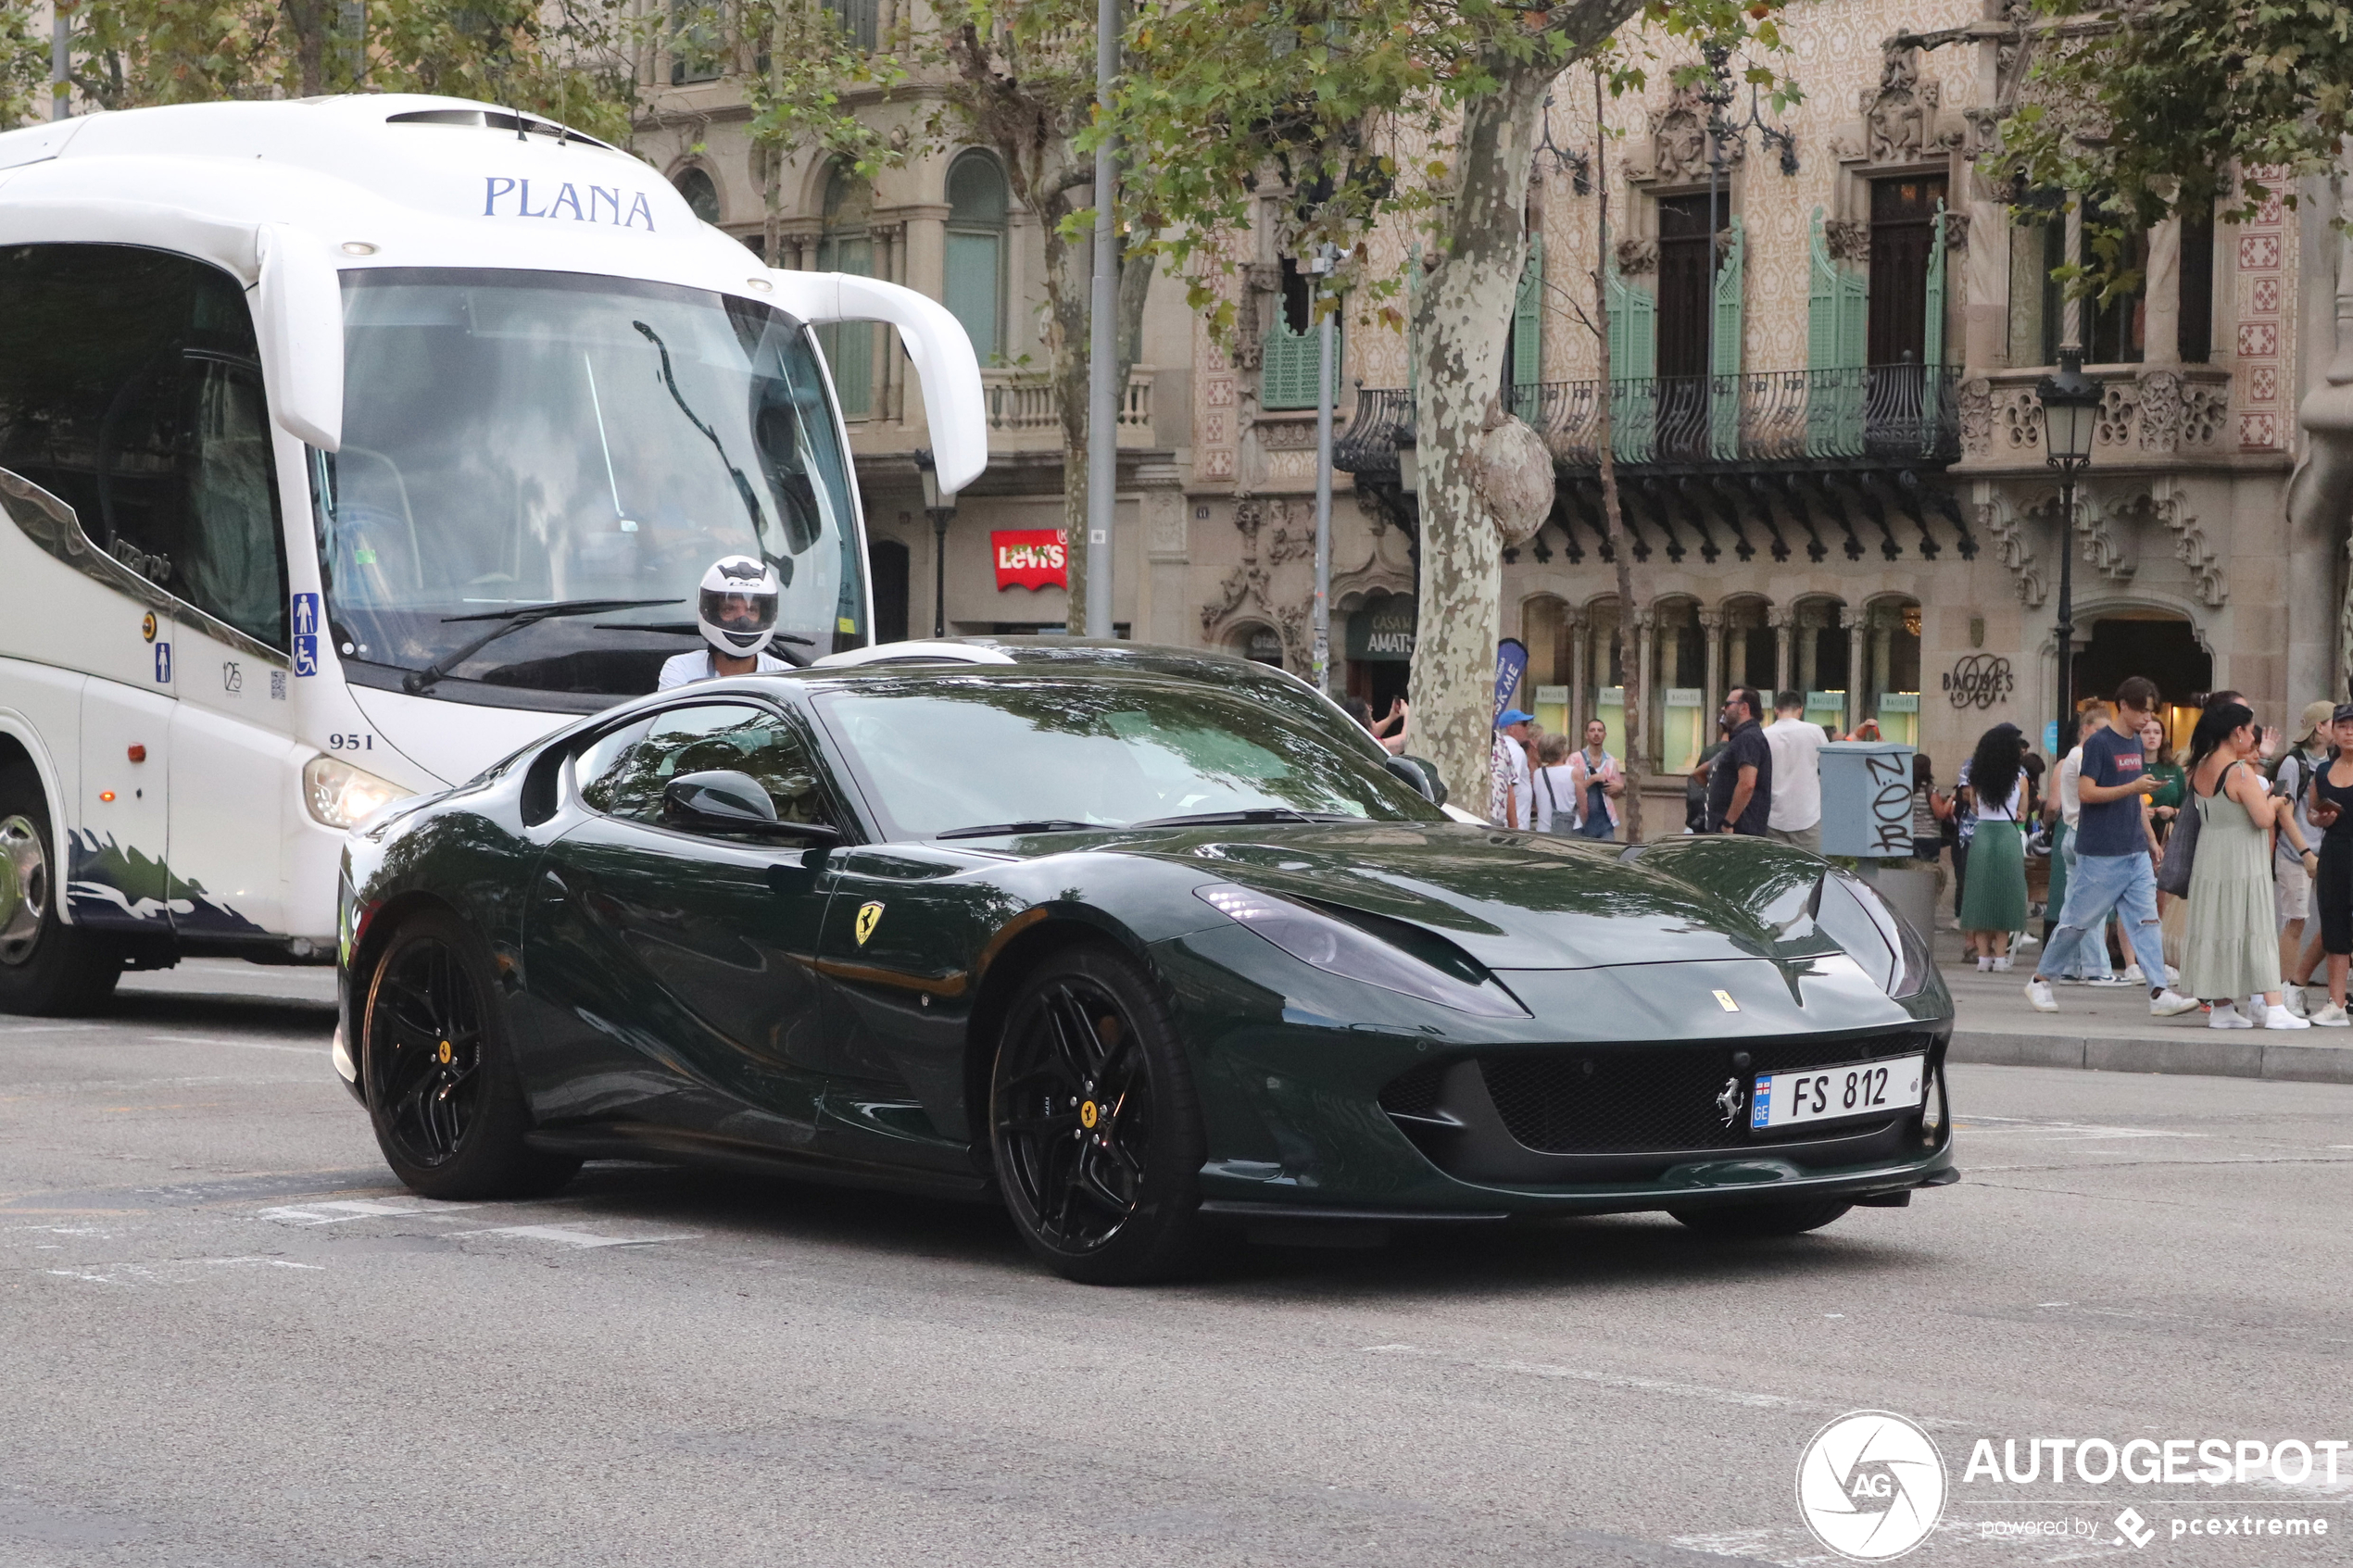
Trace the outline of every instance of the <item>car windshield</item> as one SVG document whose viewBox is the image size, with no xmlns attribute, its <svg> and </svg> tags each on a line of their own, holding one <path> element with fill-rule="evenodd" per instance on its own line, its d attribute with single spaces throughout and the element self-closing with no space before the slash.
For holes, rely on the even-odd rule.
<svg viewBox="0 0 2353 1568">
<path fill-rule="evenodd" d="M 929 678 L 920 686 L 837 691 L 819 697 L 820 709 L 891 838 L 923 838 L 984 825 L 1047 822 L 1116 827 L 1174 817 L 1235 812 L 1307 813 L 1374 821 L 1443 821 L 1443 814 L 1374 760 L 1236 693 L 1200 684 L 1011 676 Z"/>
<path fill-rule="evenodd" d="M 422 671 L 495 629 L 497 613 L 583 599 L 662 602 L 534 621 L 459 662 L 441 695 L 459 695 L 467 682 L 526 690 L 629 695 L 651 690 L 664 658 L 702 647 L 693 630 L 697 585 L 718 557 L 746 553 L 774 562 L 784 586 L 777 629 L 789 646 L 814 654 L 864 640 L 857 532 L 840 442 L 818 360 L 800 324 L 774 308 L 711 292 L 600 276 L 469 270 L 385 269 L 344 273 L 346 384 L 342 448 L 329 461 L 320 517 L 333 637 L 359 680 L 370 666 Z"/>
</svg>

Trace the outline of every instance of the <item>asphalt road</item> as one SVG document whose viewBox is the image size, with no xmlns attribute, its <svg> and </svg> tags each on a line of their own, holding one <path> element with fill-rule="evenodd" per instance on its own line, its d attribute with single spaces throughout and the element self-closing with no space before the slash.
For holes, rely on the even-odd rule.
<svg viewBox="0 0 2353 1568">
<path fill-rule="evenodd" d="M 2075 1438 L 2353 1439 L 2353 1087 L 1982 1067 L 1955 1071 L 1964 1182 L 1791 1242 L 1719 1246 L 1651 1216 L 1411 1240 L 1379 1250 L 1244 1248 L 1207 1281 L 1118 1293 L 1067 1286 L 1034 1268 L 996 1212 L 636 1166 L 594 1166 L 555 1200 L 466 1207 L 423 1203 L 395 1185 L 328 1062 L 324 973 L 195 962 L 128 983 L 114 1016 L 86 1022 L 0 1019 L 0 1565 L 25 1564 L 1400 1564 L 1827 1562 L 1793 1496 L 1798 1455 L 1826 1421 L 1859 1407 L 1898 1411 L 1932 1433 L 1952 1482 L 1941 1528 L 1907 1562 L 2296 1563 L 2353 1558 L 2353 1452 L 2338 1483 L 2142 1486 L 1963 1482 L 1975 1439 Z M 2272 1518 L 2326 1519 L 2327 1537 L 2248 1537 Z M 2238 1534 L 2173 1537 L 2174 1523 L 2229 1517 Z M 2111 1523 L 2128 1504 L 2156 1531 L 2136 1548 Z M 2051 1520 L 2091 1536 L 1991 1536 Z"/>
</svg>

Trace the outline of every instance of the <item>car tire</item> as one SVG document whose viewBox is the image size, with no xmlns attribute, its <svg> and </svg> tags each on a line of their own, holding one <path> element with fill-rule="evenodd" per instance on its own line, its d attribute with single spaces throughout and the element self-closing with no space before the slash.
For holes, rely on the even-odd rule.
<svg viewBox="0 0 2353 1568">
<path fill-rule="evenodd" d="M 453 916 L 438 910 L 414 914 L 397 926 L 368 980 L 360 1019 L 360 1062 L 366 1098 L 380 1148 L 396 1177 L 422 1196 L 444 1200 L 537 1197 L 560 1186 L 578 1170 L 580 1160 L 533 1150 L 526 1142 L 533 1122 L 482 941 Z"/>
<path fill-rule="evenodd" d="M 1838 1199 L 1766 1203 L 1749 1203 L 1669 1210 L 1681 1224 L 1705 1235 L 1730 1239 L 1764 1238 L 1793 1236 L 1826 1226 L 1845 1214 L 1853 1204 Z"/>
<path fill-rule="evenodd" d="M 1198 1265 L 1202 1247 L 1197 1179 L 1206 1148 L 1201 1114 L 1174 1017 L 1156 988 L 1131 961 L 1106 947 L 1085 945 L 1057 955 L 1026 978 L 1007 1012 L 990 1074 L 989 1123 L 995 1170 L 1013 1223 L 1034 1255 L 1068 1280 L 1095 1285 L 1132 1285 L 1184 1275 Z"/>
<path fill-rule="evenodd" d="M 0 1012 L 44 1015 L 84 1014 L 105 1005 L 121 975 L 125 949 L 113 935 L 65 923 L 60 908 L 65 895 L 67 860 L 60 853 L 39 776 L 29 763 L 18 762 L 0 768 Z"/>
</svg>

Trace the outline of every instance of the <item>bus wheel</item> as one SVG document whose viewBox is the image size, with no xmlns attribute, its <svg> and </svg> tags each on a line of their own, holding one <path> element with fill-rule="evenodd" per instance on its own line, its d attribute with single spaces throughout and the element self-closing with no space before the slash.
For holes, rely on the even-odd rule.
<svg viewBox="0 0 2353 1568">
<path fill-rule="evenodd" d="M 87 1012 L 102 1005 L 113 992 L 122 969 L 122 950 L 112 936 L 65 924 L 59 916 L 65 873 L 38 776 L 29 765 L 19 762 L 0 767 L 0 1012 L 57 1015 Z"/>
</svg>

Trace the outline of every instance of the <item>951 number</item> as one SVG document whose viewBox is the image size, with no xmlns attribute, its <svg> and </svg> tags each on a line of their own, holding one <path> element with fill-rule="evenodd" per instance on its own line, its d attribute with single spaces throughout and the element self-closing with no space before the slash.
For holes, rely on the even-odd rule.
<svg viewBox="0 0 2353 1568">
<path fill-rule="evenodd" d="M 372 751 L 373 734 L 367 733 L 337 733 L 329 736 L 329 749 L 336 751 Z"/>
</svg>

